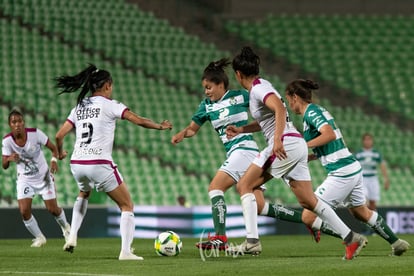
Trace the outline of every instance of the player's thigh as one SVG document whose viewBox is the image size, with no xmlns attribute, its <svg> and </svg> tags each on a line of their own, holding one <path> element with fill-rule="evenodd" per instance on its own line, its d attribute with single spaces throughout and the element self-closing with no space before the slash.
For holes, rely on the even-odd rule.
<svg viewBox="0 0 414 276">
<path fill-rule="evenodd" d="M 219 170 L 214 177 L 210 183 L 208 190 L 209 191 L 216 190 L 220 190 L 224 192 L 226 191 L 233 186 L 236 182 L 232 176 L 227 172 L 225 171 Z"/>
<path fill-rule="evenodd" d="M 23 199 L 18 199 L 18 201 L 19 211 L 23 218 L 26 220 L 30 219 L 32 210 L 31 205 L 32 207 L 32 198 L 21 198 Z"/>
<path fill-rule="evenodd" d="M 113 191 L 107 192 L 108 196 L 119 206 L 122 211 L 133 211 L 133 205 L 131 197 L 126 184 L 124 183 L 119 184 Z"/>
</svg>

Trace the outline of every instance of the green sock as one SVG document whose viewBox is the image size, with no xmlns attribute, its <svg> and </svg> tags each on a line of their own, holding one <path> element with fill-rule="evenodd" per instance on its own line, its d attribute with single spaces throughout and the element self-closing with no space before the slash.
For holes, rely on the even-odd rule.
<svg viewBox="0 0 414 276">
<path fill-rule="evenodd" d="M 284 206 L 277 204 L 269 204 L 269 207 L 267 212 L 266 216 L 272 217 L 287 221 L 299 223 L 302 223 L 301 214 L 302 216 L 302 211 L 298 211 L 294 209 L 288 208 Z"/>
<path fill-rule="evenodd" d="M 377 215 L 377 217 L 375 222 L 372 226 L 371 218 L 369 222 L 368 220 L 368 225 L 378 234 L 384 239 L 391 244 L 392 244 L 399 239 L 389 227 L 384 220 L 379 214 L 375 212 Z"/>
<path fill-rule="evenodd" d="M 320 229 L 321 232 L 326 234 L 332 236 L 342 239 L 341 235 L 335 232 L 327 223 L 323 222 L 322 223 Z"/>
<path fill-rule="evenodd" d="M 224 197 L 223 195 L 219 195 L 212 198 L 211 197 L 212 208 L 212 212 L 213 222 L 215 230 L 215 234 L 218 235 L 226 235 L 226 226 L 225 228 L 226 212 L 227 210 L 225 202 Z"/>
</svg>

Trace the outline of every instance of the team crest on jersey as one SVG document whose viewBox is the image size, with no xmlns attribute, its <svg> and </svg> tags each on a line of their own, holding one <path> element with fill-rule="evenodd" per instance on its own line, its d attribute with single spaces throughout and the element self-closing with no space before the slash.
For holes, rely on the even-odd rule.
<svg viewBox="0 0 414 276">
<path fill-rule="evenodd" d="M 233 97 L 232 96 L 229 100 L 229 103 L 232 105 L 236 105 L 237 103 L 237 98 Z"/>
</svg>

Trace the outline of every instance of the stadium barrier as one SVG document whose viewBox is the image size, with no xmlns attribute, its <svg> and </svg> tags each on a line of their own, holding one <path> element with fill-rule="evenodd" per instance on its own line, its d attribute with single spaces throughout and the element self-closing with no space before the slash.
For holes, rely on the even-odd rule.
<svg viewBox="0 0 414 276">
<path fill-rule="evenodd" d="M 209 233 L 214 234 L 210 206 L 195 206 L 188 208 L 177 206 L 136 206 L 134 210 L 136 227 L 135 238 L 153 238 L 160 232 L 167 230 L 172 230 L 184 237 L 196 237 L 205 236 Z M 120 211 L 115 207 L 89 207 L 78 237 L 115 237 L 119 236 Z M 389 207 L 379 208 L 378 212 L 382 215 L 394 232 L 401 234 L 414 234 L 414 206 L 412 207 Z M 17 208 L 0 208 L 0 216 L 3 222 L 0 228 L 0 238 L 32 238 L 24 226 Z M 306 227 L 302 224 L 287 222 L 267 217 L 259 216 L 259 235 L 308 234 Z M 241 206 L 227 206 L 227 233 L 229 237 L 244 237 L 244 226 Z M 42 208 L 32 209 L 41 229 L 48 238 L 57 238 L 62 237 L 61 231 L 54 219 L 43 207 Z M 337 210 L 339 216 L 354 230 L 358 232 L 364 232 L 366 227 L 350 215 L 349 210 L 341 208 Z M 65 213 L 70 222 L 72 209 L 65 209 Z"/>
</svg>

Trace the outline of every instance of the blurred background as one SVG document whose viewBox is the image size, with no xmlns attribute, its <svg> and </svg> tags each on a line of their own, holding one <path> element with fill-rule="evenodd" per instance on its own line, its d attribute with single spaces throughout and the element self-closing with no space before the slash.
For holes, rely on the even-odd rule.
<svg viewBox="0 0 414 276">
<path fill-rule="evenodd" d="M 390 190 L 382 192 L 379 206 L 414 206 L 414 157 L 412 149 L 414 138 L 414 62 L 414 2 L 401 0 L 387 1 L 352 0 L 344 1 L 320 0 L 273 1 L 221 0 L 154 0 L 150 1 L 94 0 L 59 1 L 55 0 L 0 0 L 0 7 L 0 85 L 1 131 L 4 135 L 10 131 L 6 117 L 14 106 L 24 111 L 27 127 L 40 127 L 54 142 L 54 135 L 75 104 L 77 94 L 59 96 L 51 79 L 62 74 L 75 74 L 91 63 L 112 73 L 114 81 L 114 98 L 124 103 L 134 112 L 157 121 L 167 119 L 173 122 L 174 128 L 170 133 L 140 128 L 123 121 L 118 121 L 113 156 L 130 189 L 135 205 L 178 206 L 177 197 L 184 195 L 189 205 L 210 205 L 207 190 L 209 182 L 225 158 L 224 149 L 219 139 L 210 126 L 204 126 L 198 135 L 176 146 L 170 145 L 171 136 L 188 124 L 204 95 L 200 80 L 203 70 L 209 62 L 224 57 L 232 58 L 244 45 L 250 45 L 261 56 L 262 68 L 261 76 L 269 79 L 283 96 L 286 84 L 295 78 L 310 78 L 319 82 L 321 88 L 316 97 L 334 116 L 351 150 L 356 152 L 361 146 L 361 135 L 367 131 L 374 135 L 376 148 L 380 150 L 387 164 L 391 185 Z M 69 169 L 69 160 L 60 162 L 60 171 L 56 176 L 59 204 L 71 208 L 78 191 Z M 15 184 L 15 167 L 0 173 L 1 207 L 16 207 Z M 277 179 L 268 184 L 267 198 L 271 201 L 298 206 L 293 193 Z M 318 162 L 311 162 L 310 167 L 314 186 L 322 182 L 326 174 Z M 90 203 L 101 206 L 115 206 L 104 194 L 94 193 Z M 232 190 L 225 194 L 228 204 L 240 204 L 239 196 Z M 73 134 L 65 140 L 66 149 L 70 152 L 75 138 Z M 230 68 L 231 88 L 240 88 Z M 260 133 L 255 133 L 257 140 L 262 147 L 265 141 Z M 301 130 L 301 120 L 292 114 L 297 127 Z M 36 199 L 34 205 L 43 206 L 42 200 Z"/>
</svg>

